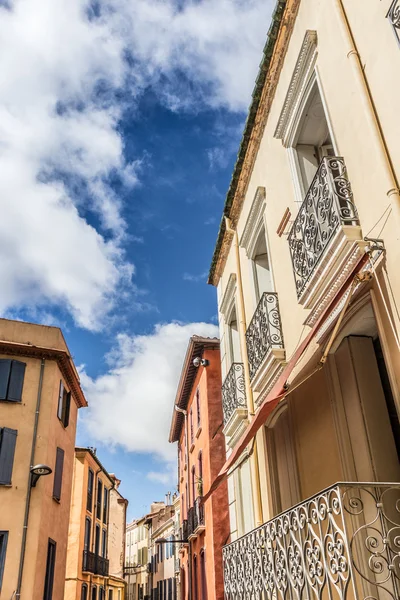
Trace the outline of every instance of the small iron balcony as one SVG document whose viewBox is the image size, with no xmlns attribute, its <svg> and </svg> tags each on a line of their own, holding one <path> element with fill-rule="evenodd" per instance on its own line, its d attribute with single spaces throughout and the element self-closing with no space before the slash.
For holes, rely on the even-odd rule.
<svg viewBox="0 0 400 600">
<path fill-rule="evenodd" d="M 96 554 L 86 550 L 83 551 L 83 556 L 82 571 L 91 573 L 107 577 L 109 573 L 109 560 Z"/>
<path fill-rule="evenodd" d="M 391 5 L 387 14 L 387 18 L 388 18 L 393 30 L 397 40 L 400 46 L 400 0 L 393 0 Z"/>
<path fill-rule="evenodd" d="M 244 373 L 243 363 L 233 363 L 226 377 L 222 386 L 222 400 L 224 424 L 226 425 L 235 410 L 239 408 L 247 409 L 246 399 Z"/>
<path fill-rule="evenodd" d="M 360 226 L 357 211 L 353 201 L 353 195 L 348 177 L 344 159 L 340 157 L 324 157 L 313 180 L 292 227 L 288 237 L 297 294 L 300 301 L 322 262 L 323 257 L 329 258 L 327 251 L 340 228 L 346 233 L 346 226 Z M 357 231 L 350 234 L 347 230 L 348 239 L 344 234 L 344 244 L 357 238 Z M 324 273 L 325 280 L 330 273 Z M 343 245 L 338 243 L 337 249 Z"/>
<path fill-rule="evenodd" d="M 283 348 L 283 339 L 281 322 L 279 310 L 278 297 L 276 293 L 268 292 L 264 292 L 257 307 L 246 333 L 246 339 L 250 377 L 252 381 L 264 360 L 270 350 Z"/>
<path fill-rule="evenodd" d="M 225 600 L 241 600 L 245 598 L 256 600 L 272 599 L 321 600 L 328 598 L 338 600 L 359 600 L 384 599 L 397 600 L 400 596 L 400 484 L 372 483 L 339 483 L 286 511 L 246 535 L 223 548 Z"/>
</svg>

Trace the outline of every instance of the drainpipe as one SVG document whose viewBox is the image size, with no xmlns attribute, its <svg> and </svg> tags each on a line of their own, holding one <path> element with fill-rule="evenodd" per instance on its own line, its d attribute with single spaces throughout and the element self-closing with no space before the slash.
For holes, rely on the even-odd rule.
<svg viewBox="0 0 400 600">
<path fill-rule="evenodd" d="M 243 360 L 247 405 L 249 415 L 254 415 L 254 404 L 253 393 L 250 382 L 250 375 L 246 339 L 246 331 L 247 327 L 246 322 L 244 297 L 242 281 L 239 244 L 237 230 L 232 228 L 230 219 L 225 216 L 226 230 L 233 235 L 233 243 L 235 258 L 237 278 L 238 300 L 238 309 L 241 355 Z M 259 471 L 259 465 L 257 441 L 256 440 L 250 462 L 252 483 L 253 489 L 255 517 L 256 527 L 260 526 L 263 522 L 262 510 L 261 489 Z"/>
<path fill-rule="evenodd" d="M 175 405 L 175 410 L 180 413 L 184 415 L 184 422 L 186 441 L 186 450 L 185 448 L 187 459 L 188 488 L 187 499 L 187 517 L 188 515 L 188 510 L 190 506 L 190 496 L 191 488 L 189 462 L 189 437 L 188 426 L 187 411 Z M 192 555 L 191 540 L 188 540 L 188 600 L 192 600 Z M 193 503 L 194 505 L 194 498 Z"/>
<path fill-rule="evenodd" d="M 37 397 L 36 409 L 35 413 L 33 434 L 30 459 L 30 464 L 28 482 L 28 486 L 26 498 L 24 520 L 19 567 L 17 586 L 15 597 L 18 600 L 20 599 L 25 557 L 28 524 L 30 507 L 30 503 L 32 487 L 32 475 L 30 470 L 34 465 L 34 461 L 38 427 L 41 399 L 45 364 L 45 360 L 43 357 L 41 361 Z"/>
<path fill-rule="evenodd" d="M 397 220 L 397 231 L 400 231 L 400 197 L 399 184 L 391 160 L 379 119 L 372 97 L 368 83 L 349 23 L 342 0 L 334 0 L 335 5 L 343 37 L 347 46 L 347 56 L 351 63 L 362 101 L 365 109 L 365 113 L 370 125 L 370 129 L 378 149 L 377 155 L 379 159 L 385 175 L 385 184 L 387 189 L 386 193 L 390 201 L 394 213 Z"/>
</svg>

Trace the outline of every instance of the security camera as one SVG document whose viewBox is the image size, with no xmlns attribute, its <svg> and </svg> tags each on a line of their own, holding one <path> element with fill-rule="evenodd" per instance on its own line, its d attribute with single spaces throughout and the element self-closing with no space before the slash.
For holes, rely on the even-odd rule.
<svg viewBox="0 0 400 600">
<path fill-rule="evenodd" d="M 199 357 L 195 357 L 193 360 L 193 364 L 197 369 L 202 363 L 202 359 Z"/>
<path fill-rule="evenodd" d="M 204 359 L 201 360 L 201 364 L 203 367 L 207 367 L 210 364 L 209 361 L 210 360 Z"/>
</svg>

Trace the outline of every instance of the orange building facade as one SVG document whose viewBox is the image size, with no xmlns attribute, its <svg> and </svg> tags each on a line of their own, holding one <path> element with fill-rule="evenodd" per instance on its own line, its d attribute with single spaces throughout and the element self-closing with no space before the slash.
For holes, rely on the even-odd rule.
<svg viewBox="0 0 400 600">
<path fill-rule="evenodd" d="M 219 340 L 194 336 L 190 340 L 183 367 L 174 406 L 169 442 L 178 442 L 178 467 L 180 502 L 180 520 L 181 528 L 180 539 L 184 541 L 180 549 L 180 600 L 219 600 L 224 597 L 223 588 L 222 546 L 227 543 L 229 536 L 228 495 L 226 483 L 222 484 L 213 496 L 203 505 L 201 501 L 203 490 L 207 490 L 225 461 L 225 442 L 223 432 L 223 418 L 221 394 L 221 376 Z"/>
</svg>

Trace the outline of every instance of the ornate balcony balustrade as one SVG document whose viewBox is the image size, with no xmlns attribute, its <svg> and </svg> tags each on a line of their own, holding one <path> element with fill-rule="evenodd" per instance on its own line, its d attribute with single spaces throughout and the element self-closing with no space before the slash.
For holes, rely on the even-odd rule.
<svg viewBox="0 0 400 600">
<path fill-rule="evenodd" d="M 186 519 L 182 521 L 182 526 L 180 532 L 180 539 L 186 542 L 188 539 L 188 519 L 187 521 Z"/>
<path fill-rule="evenodd" d="M 400 46 L 400 0 L 393 0 L 388 12 L 387 16 L 395 34 L 397 40 Z"/>
<path fill-rule="evenodd" d="M 276 293 L 266 292 L 262 296 L 257 307 L 250 324 L 246 332 L 246 340 L 249 366 L 250 378 L 253 379 L 264 359 L 270 350 L 274 348 L 283 349 L 283 339 L 280 315 L 279 310 L 278 298 Z"/>
<path fill-rule="evenodd" d="M 84 549 L 83 554 L 82 571 L 91 573 L 107 577 L 109 573 L 109 560 Z"/>
<path fill-rule="evenodd" d="M 226 600 L 355 600 L 397 600 L 400 596 L 400 484 L 360 483 L 340 483 L 297 505 L 227 546 L 223 548 L 225 595 Z"/>
<path fill-rule="evenodd" d="M 233 363 L 226 377 L 222 386 L 222 400 L 224 424 L 228 422 L 234 411 L 238 408 L 242 408 L 246 409 L 247 405 L 246 403 L 245 384 L 243 363 Z"/>
<path fill-rule="evenodd" d="M 348 177 L 344 159 L 340 157 L 325 157 L 322 161 L 308 191 L 305 199 L 294 222 L 288 237 L 298 298 L 300 299 L 305 289 L 336 233 L 341 226 L 349 226 L 359 225 L 357 211 L 353 202 L 353 195 Z"/>
</svg>

